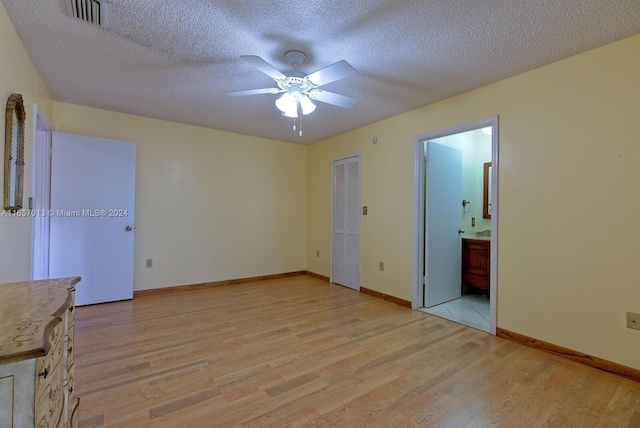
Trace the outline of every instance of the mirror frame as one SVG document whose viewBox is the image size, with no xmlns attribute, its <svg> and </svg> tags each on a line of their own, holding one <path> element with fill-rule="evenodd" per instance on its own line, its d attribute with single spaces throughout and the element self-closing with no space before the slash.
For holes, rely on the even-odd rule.
<svg viewBox="0 0 640 428">
<path fill-rule="evenodd" d="M 490 174 L 490 169 L 493 163 L 489 162 L 484 163 L 483 186 L 483 210 L 482 214 L 484 219 L 491 219 L 491 215 L 489 207 L 490 206 L 489 195 L 490 188 L 489 184 Z"/>
<path fill-rule="evenodd" d="M 26 116 L 24 106 L 23 99 L 20 94 L 11 94 L 6 105 L 4 176 L 4 210 L 14 212 L 22 208 L 23 196 L 24 156 L 24 140 L 25 120 Z M 13 153 L 13 129 L 15 125 L 17 129 L 16 142 L 16 153 Z M 15 162 L 15 174 L 12 175 L 11 161 Z M 12 187 L 14 190 L 14 200 L 10 200 L 11 191 Z M 14 116 L 17 120 L 17 124 L 13 124 Z"/>
</svg>

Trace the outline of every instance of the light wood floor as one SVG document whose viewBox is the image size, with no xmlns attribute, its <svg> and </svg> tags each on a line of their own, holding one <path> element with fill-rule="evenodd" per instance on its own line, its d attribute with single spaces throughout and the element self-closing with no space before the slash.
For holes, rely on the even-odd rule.
<svg viewBox="0 0 640 428">
<path fill-rule="evenodd" d="M 493 336 L 483 332 L 305 276 L 142 297 L 130 301 L 78 308 L 75 322 L 76 390 L 80 398 L 80 426 L 159 427 L 425 427 L 640 427 L 640 384 L 623 378 Z"/>
</svg>

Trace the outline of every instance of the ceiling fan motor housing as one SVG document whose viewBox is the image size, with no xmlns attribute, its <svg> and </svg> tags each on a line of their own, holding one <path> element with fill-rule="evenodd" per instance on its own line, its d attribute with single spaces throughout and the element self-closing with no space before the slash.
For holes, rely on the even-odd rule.
<svg viewBox="0 0 640 428">
<path fill-rule="evenodd" d="M 308 79 L 306 74 L 299 72 L 288 72 L 282 73 L 288 76 L 284 79 L 274 79 L 279 87 L 283 90 L 289 92 L 292 90 L 296 90 L 302 93 L 308 93 L 318 87 Z"/>
</svg>

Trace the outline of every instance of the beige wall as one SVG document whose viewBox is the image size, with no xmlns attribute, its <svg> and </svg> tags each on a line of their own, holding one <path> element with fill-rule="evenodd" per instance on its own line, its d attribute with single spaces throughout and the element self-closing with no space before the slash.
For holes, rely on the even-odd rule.
<svg viewBox="0 0 640 428">
<path fill-rule="evenodd" d="M 308 176 L 307 269 L 329 276 L 331 157 L 361 150 L 363 178 L 362 203 L 369 206 L 369 215 L 362 218 L 362 286 L 411 301 L 412 289 L 413 151 L 415 135 L 499 114 L 499 192 L 498 327 L 506 329 L 639 369 L 640 331 L 625 328 L 625 311 L 640 312 L 640 289 L 637 271 L 640 205 L 638 186 L 640 182 L 640 83 L 640 35 L 508 79 L 371 125 L 310 146 Z M 385 261 L 385 272 L 378 272 L 377 261 Z M 370 140 L 376 135 L 378 143 L 374 146 Z"/>
<path fill-rule="evenodd" d="M 331 158 L 360 150 L 363 163 L 363 205 L 369 205 L 369 215 L 362 219 L 362 286 L 411 300 L 413 188 L 413 139 L 414 135 L 500 114 L 500 205 L 498 279 L 498 326 L 639 369 L 640 332 L 625 328 L 625 311 L 640 312 L 640 291 L 635 270 L 640 229 L 635 225 L 640 209 L 637 186 L 640 181 L 640 121 L 638 117 L 640 94 L 640 35 L 468 93 L 305 147 L 60 103 L 54 103 L 6 15 L 0 7 L 0 91 L 6 97 L 15 92 L 24 95 L 27 114 L 25 202 L 31 195 L 33 104 L 37 102 L 59 131 L 135 141 L 137 149 L 135 289 L 141 289 L 305 269 L 329 276 Z M 29 219 L 0 218 L 0 282 L 29 278 L 31 230 Z M 145 270 L 144 259 L 154 257 L 155 267 Z M 377 271 L 377 261 L 385 261 L 385 272 Z"/>
<path fill-rule="evenodd" d="M 181 124 L 54 102 L 54 120 L 56 131 L 136 142 L 137 149 L 134 288 L 138 290 L 303 270 L 305 266 L 307 148 L 304 146 L 257 138 Z M 145 268 L 147 258 L 153 258 L 154 268 Z"/>
<path fill-rule="evenodd" d="M 460 205 L 461 222 L 459 227 L 465 230 L 465 234 L 473 236 L 479 231 L 490 230 L 492 221 L 483 218 L 483 204 L 484 162 L 491 162 L 491 137 L 480 130 L 466 132 L 429 140 L 439 144 L 457 149 L 462 152 L 462 199 L 466 200 L 471 203 L 464 208 Z M 475 219 L 475 226 L 472 226 L 472 219 Z M 425 155 L 427 154 L 425 145 Z"/>
<path fill-rule="evenodd" d="M 0 77 L 0 97 L 3 113 L 8 99 L 12 93 L 22 94 L 24 102 L 26 115 L 25 144 L 25 156 L 24 207 L 28 206 L 28 199 L 32 194 L 32 173 L 34 110 L 34 103 L 38 103 L 40 110 L 51 120 L 52 104 L 51 97 L 38 72 L 33 65 L 28 54 L 7 15 L 4 6 L 0 6 Z M 0 282 L 6 282 L 30 279 L 31 265 L 31 218 L 24 218 L 0 216 Z M 0 150 L 0 177 L 4 177 L 4 138 L 2 138 L 2 150 Z M 0 125 L 4 136 L 4 119 Z"/>
</svg>

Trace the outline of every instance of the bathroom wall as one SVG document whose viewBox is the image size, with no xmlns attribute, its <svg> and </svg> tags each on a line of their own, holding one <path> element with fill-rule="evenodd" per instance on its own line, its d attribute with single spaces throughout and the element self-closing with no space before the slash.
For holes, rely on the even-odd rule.
<svg viewBox="0 0 640 428">
<path fill-rule="evenodd" d="M 476 222 L 475 231 L 491 230 L 491 219 L 486 219 L 482 217 L 483 207 L 484 164 L 492 161 L 492 156 L 491 137 L 480 130 L 477 130 L 470 133 L 475 142 L 472 147 L 475 151 L 475 158 L 474 163 L 476 190 L 475 194 Z"/>
<path fill-rule="evenodd" d="M 461 220 L 461 226 L 465 231 L 467 235 L 473 235 L 477 232 L 490 229 L 490 219 L 482 218 L 483 199 L 484 162 L 491 162 L 491 137 L 479 130 L 466 132 L 429 140 L 442 145 L 451 147 L 462 151 L 463 170 L 462 187 L 462 198 L 470 203 L 463 211 L 462 202 L 460 206 Z M 475 226 L 472 226 L 472 218 L 475 218 Z"/>
</svg>

